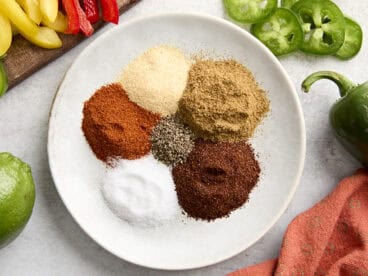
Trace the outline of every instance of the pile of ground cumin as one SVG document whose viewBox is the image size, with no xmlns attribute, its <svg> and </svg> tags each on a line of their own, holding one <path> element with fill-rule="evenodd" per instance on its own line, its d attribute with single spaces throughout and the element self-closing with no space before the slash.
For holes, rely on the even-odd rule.
<svg viewBox="0 0 368 276">
<path fill-rule="evenodd" d="M 187 123 L 198 136 L 214 141 L 242 141 L 252 136 L 255 129 L 269 110 L 269 101 L 264 90 L 259 87 L 252 73 L 240 63 L 234 60 L 202 60 L 193 64 L 190 70 L 187 86 L 179 103 L 179 113 L 185 123 Z"/>
</svg>

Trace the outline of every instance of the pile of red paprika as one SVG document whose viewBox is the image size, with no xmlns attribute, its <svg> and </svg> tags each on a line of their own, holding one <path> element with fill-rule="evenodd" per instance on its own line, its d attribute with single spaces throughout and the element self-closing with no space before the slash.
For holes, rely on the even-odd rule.
<svg viewBox="0 0 368 276">
<path fill-rule="evenodd" d="M 119 12 L 117 0 L 100 0 L 98 4 L 98 0 L 83 0 L 83 8 L 78 0 L 61 0 L 62 5 L 68 18 L 68 28 L 65 33 L 73 34 L 77 34 L 81 31 L 87 36 L 93 35 L 94 30 L 92 24 L 93 24 L 100 20 L 100 7 L 101 9 L 102 19 L 107 22 L 109 22 L 117 24 L 119 20 Z"/>
</svg>

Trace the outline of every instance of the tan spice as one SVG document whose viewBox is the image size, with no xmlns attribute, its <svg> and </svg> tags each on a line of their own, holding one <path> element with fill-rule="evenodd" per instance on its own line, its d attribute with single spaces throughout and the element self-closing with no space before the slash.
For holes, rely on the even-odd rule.
<svg viewBox="0 0 368 276">
<path fill-rule="evenodd" d="M 124 70 L 119 78 L 119 81 L 127 92 L 130 100 L 149 111 L 165 116 L 176 113 L 178 108 L 178 103 L 183 93 L 186 86 L 188 74 L 191 63 L 180 49 L 166 45 L 162 45 L 149 49 L 130 63 Z"/>
<path fill-rule="evenodd" d="M 269 110 L 269 101 L 264 90 L 259 87 L 252 73 L 241 64 L 234 60 L 202 60 L 193 64 L 189 72 L 188 82 L 182 98 L 179 103 L 179 114 L 183 119 L 193 130 L 200 137 L 214 141 L 240 141 L 251 137 L 258 125 Z"/>
</svg>

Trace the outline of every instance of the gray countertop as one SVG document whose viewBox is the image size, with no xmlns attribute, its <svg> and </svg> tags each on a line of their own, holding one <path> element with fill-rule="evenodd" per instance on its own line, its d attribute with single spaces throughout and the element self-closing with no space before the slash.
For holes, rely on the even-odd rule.
<svg viewBox="0 0 368 276">
<path fill-rule="evenodd" d="M 360 166 L 338 143 L 334 137 L 328 123 L 328 109 L 338 97 L 337 88 L 331 83 L 324 81 L 315 85 L 309 95 L 302 94 L 299 87 L 303 78 L 313 71 L 331 69 L 345 74 L 357 82 L 362 82 L 368 79 L 366 66 L 368 61 L 368 42 L 367 38 L 360 55 L 351 61 L 343 62 L 331 57 L 319 58 L 298 53 L 280 59 L 283 65 L 297 88 L 304 112 L 307 134 L 307 151 L 304 171 L 300 184 L 294 197 L 286 212 L 271 230 L 253 246 L 236 257 L 213 266 L 191 271 L 175 272 L 155 271 L 130 264 L 110 254 L 93 242 L 78 226 L 67 211 L 56 191 L 49 170 L 46 149 L 49 112 L 54 95 L 65 73 L 73 61 L 84 48 L 103 32 L 113 26 L 108 26 L 97 34 L 43 69 L 13 89 L 4 97 L 0 99 L 0 151 L 8 151 L 23 159 L 31 165 L 36 183 L 37 197 L 32 218 L 24 231 L 15 242 L 0 251 L 0 275 L 222 275 L 242 267 L 260 262 L 277 256 L 284 232 L 287 226 L 296 215 L 312 206 L 331 191 L 339 180 L 352 173 Z M 149 14 L 170 11 L 200 12 L 225 17 L 221 0 L 144 0 L 121 17 L 122 21 Z M 368 1 L 351 1 L 335 0 L 345 13 L 352 16 L 361 23 L 364 31 L 368 31 Z"/>
</svg>

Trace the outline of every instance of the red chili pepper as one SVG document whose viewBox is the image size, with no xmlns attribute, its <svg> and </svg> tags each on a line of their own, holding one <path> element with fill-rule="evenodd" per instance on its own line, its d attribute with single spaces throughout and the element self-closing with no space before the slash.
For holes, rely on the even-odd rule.
<svg viewBox="0 0 368 276">
<path fill-rule="evenodd" d="M 87 18 L 90 22 L 92 24 L 96 23 L 99 19 L 99 10 L 97 0 L 84 0 L 83 5 L 84 3 L 84 7 L 85 13 Z"/>
<path fill-rule="evenodd" d="M 77 7 L 76 5 L 77 1 L 71 0 L 62 0 L 62 4 L 66 13 L 68 20 L 68 27 L 65 33 L 74 34 L 78 34 L 80 29 L 79 15 L 78 12 Z"/>
<path fill-rule="evenodd" d="M 119 12 L 117 0 L 101 0 L 102 12 L 102 16 L 105 21 L 110 22 L 117 24 L 118 24 L 119 20 Z"/>
<path fill-rule="evenodd" d="M 91 36 L 93 34 L 94 30 L 91 24 L 88 20 L 85 13 L 81 7 L 79 3 L 79 0 L 74 0 L 76 3 L 78 13 L 79 17 L 80 30 L 87 36 Z"/>
</svg>

